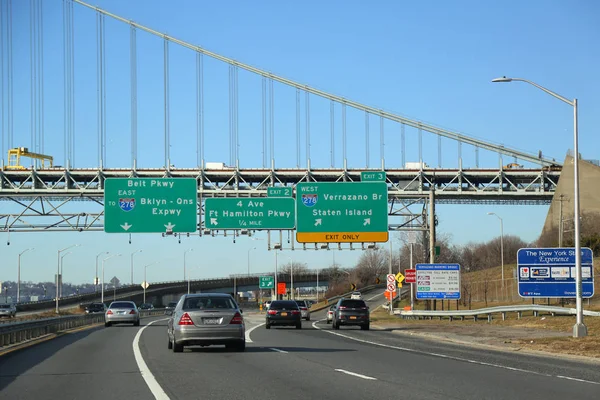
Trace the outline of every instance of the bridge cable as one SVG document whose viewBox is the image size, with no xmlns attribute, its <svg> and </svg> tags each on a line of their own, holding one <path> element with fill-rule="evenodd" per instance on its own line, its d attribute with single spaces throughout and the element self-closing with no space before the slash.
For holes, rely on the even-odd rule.
<svg viewBox="0 0 600 400">
<path fill-rule="evenodd" d="M 1 124 L 0 132 L 0 167 L 4 166 L 5 143 L 5 107 L 4 72 L 5 57 L 4 44 L 4 25 L 5 27 L 4 18 L 5 13 L 4 10 L 4 4 L 3 0 L 0 4 L 0 126 Z"/>
<path fill-rule="evenodd" d="M 342 102 L 342 142 L 343 162 L 344 168 L 346 171 L 347 167 L 347 142 L 346 121 L 346 104 Z"/>
<path fill-rule="evenodd" d="M 478 168 L 479 168 L 479 147 L 477 146 L 475 146 L 475 167 Z"/>
<path fill-rule="evenodd" d="M 43 39 L 44 35 L 43 30 L 43 2 L 40 0 L 40 7 L 39 11 L 40 27 L 39 33 L 40 67 L 39 65 L 40 73 L 40 152 L 43 153 L 45 152 L 44 129 L 44 62 L 44 51 Z"/>
<path fill-rule="evenodd" d="M 305 91 L 305 117 L 306 147 L 305 152 L 306 150 L 306 164 L 308 169 L 311 165 L 310 160 L 310 145 L 311 147 L 310 140 L 310 93 L 307 91 Z"/>
<path fill-rule="evenodd" d="M 199 168 L 204 168 L 204 139 L 203 120 L 204 119 L 203 110 L 203 54 L 196 52 L 196 119 L 197 141 L 197 164 Z"/>
<path fill-rule="evenodd" d="M 9 149 L 14 147 L 14 118 L 13 99 L 14 95 L 13 90 L 13 48 L 12 25 L 12 0 L 8 0 L 7 5 L 7 64 L 8 108 L 7 107 L 8 115 L 8 147 Z"/>
<path fill-rule="evenodd" d="M 384 124 L 384 120 L 383 116 L 380 116 L 380 146 L 381 166 L 382 170 L 386 169 L 385 168 L 385 145 Z"/>
<path fill-rule="evenodd" d="M 331 141 L 331 168 L 335 168 L 335 102 L 331 100 L 330 105 L 330 121 Z"/>
<path fill-rule="evenodd" d="M 406 151 L 405 132 L 405 124 L 401 124 L 401 152 L 402 168 L 405 168 L 406 164 Z"/>
<path fill-rule="evenodd" d="M 366 161 L 366 168 L 369 168 L 370 162 L 369 158 L 370 154 L 369 145 L 370 140 L 369 137 L 369 114 L 366 110 L 365 113 L 365 141 Z"/>
<path fill-rule="evenodd" d="M 137 51 L 136 28 L 132 24 L 130 27 L 130 68 L 131 112 L 131 160 L 133 169 L 137 168 L 137 151 L 138 147 L 137 134 L 137 79 Z"/>
<path fill-rule="evenodd" d="M 275 166 L 274 139 L 274 97 L 273 84 L 273 80 L 271 77 L 269 80 L 269 101 L 270 129 L 270 140 L 271 162 L 271 166 L 274 170 Z"/>
<path fill-rule="evenodd" d="M 418 128 L 418 145 L 419 155 L 420 169 L 422 166 L 423 160 L 422 149 L 423 151 L 422 144 L 422 130 L 420 126 Z"/>
<path fill-rule="evenodd" d="M 438 135 L 437 134 L 438 140 L 438 168 L 441 168 L 442 166 L 442 136 Z"/>
<path fill-rule="evenodd" d="M 300 149 L 301 145 L 301 135 L 300 112 L 300 89 L 296 89 L 296 168 L 300 168 L 300 161 L 301 153 Z"/>
<path fill-rule="evenodd" d="M 262 162 L 263 168 L 266 168 L 267 160 L 267 125 L 266 92 L 267 91 L 266 78 L 264 75 L 262 78 L 262 158 L 263 158 Z"/>
<path fill-rule="evenodd" d="M 164 131 L 165 153 L 165 161 L 166 169 L 171 169 L 170 152 L 170 138 L 169 101 L 170 96 L 169 95 L 169 39 L 165 37 L 164 42 L 164 110 Z"/>
</svg>

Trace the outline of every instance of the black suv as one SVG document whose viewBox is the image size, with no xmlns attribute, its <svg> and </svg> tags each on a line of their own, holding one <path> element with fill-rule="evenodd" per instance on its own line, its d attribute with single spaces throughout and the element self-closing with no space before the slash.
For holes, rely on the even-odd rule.
<svg viewBox="0 0 600 400">
<path fill-rule="evenodd" d="M 104 303 L 90 303 L 85 309 L 86 314 L 99 313 L 105 313 L 107 309 Z"/>
<path fill-rule="evenodd" d="M 293 325 L 298 329 L 302 329 L 301 315 L 301 311 L 296 301 L 288 300 L 277 300 L 272 302 L 266 315 L 266 322 L 265 326 L 267 330 L 273 325 Z"/>
<path fill-rule="evenodd" d="M 340 325 L 359 325 L 362 330 L 369 330 L 370 326 L 370 318 L 369 309 L 364 300 L 352 299 L 340 299 L 337 304 L 333 314 L 332 325 L 334 329 L 339 329 Z"/>
</svg>

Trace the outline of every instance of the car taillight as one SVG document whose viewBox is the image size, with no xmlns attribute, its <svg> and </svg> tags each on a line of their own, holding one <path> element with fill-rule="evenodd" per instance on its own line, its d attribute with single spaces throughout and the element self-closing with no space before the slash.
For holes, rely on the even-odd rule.
<svg viewBox="0 0 600 400">
<path fill-rule="evenodd" d="M 241 324 L 243 323 L 243 319 L 240 313 L 238 312 L 236 312 L 236 313 L 232 319 L 231 318 L 230 324 Z"/>
<path fill-rule="evenodd" d="M 276 315 L 277 313 L 277 311 L 275 310 L 269 310 L 268 313 L 270 315 Z"/>
<path fill-rule="evenodd" d="M 107 315 L 111 315 L 114 313 L 110 310 L 108 310 L 107 313 Z"/>
<path fill-rule="evenodd" d="M 307 311 L 307 308 L 306 307 L 302 307 L 301 310 L 303 311 Z"/>
<path fill-rule="evenodd" d="M 300 311 L 298 310 L 292 310 L 291 313 L 293 315 L 300 314 Z"/>
<path fill-rule="evenodd" d="M 193 322 L 190 316 L 186 313 L 184 313 L 180 319 L 178 323 L 178 325 L 193 325 Z"/>
<path fill-rule="evenodd" d="M 339 310 L 343 310 L 347 308 L 348 307 L 342 306 L 338 307 Z"/>
<path fill-rule="evenodd" d="M 136 311 L 133 309 L 132 309 L 129 314 L 136 314 Z"/>
<path fill-rule="evenodd" d="M 367 307 L 362 307 L 359 309 L 363 310 L 367 310 L 369 308 Z"/>
</svg>

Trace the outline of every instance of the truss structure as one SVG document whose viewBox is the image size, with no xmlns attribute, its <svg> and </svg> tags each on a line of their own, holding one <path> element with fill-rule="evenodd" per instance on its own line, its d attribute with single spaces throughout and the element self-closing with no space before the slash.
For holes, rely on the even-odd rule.
<svg viewBox="0 0 600 400">
<path fill-rule="evenodd" d="M 34 231 L 103 231 L 104 185 L 106 178 L 196 178 L 198 185 L 199 215 L 203 215 L 203 199 L 211 197 L 265 197 L 269 186 L 285 186 L 294 188 L 299 182 L 360 182 L 360 173 L 365 170 L 329 169 L 221 169 L 217 170 L 195 169 L 65 169 L 54 168 L 50 169 L 32 169 L 21 171 L 0 170 L 0 232 Z M 561 171 L 545 169 L 512 170 L 469 169 L 386 170 L 390 223 L 389 230 L 428 230 L 427 208 L 429 193 L 434 190 L 436 204 L 549 204 L 555 192 Z M 200 222 L 198 227 L 201 236 L 204 223 Z"/>
</svg>

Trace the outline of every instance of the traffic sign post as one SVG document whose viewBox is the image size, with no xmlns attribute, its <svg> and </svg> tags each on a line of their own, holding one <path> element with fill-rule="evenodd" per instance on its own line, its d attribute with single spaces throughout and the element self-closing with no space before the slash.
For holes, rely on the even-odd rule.
<svg viewBox="0 0 600 400">
<path fill-rule="evenodd" d="M 416 283 L 417 287 L 416 296 L 417 299 L 461 299 L 460 286 L 460 264 L 416 264 L 415 268 L 416 272 Z"/>
<path fill-rule="evenodd" d="M 384 182 L 304 182 L 298 184 L 296 188 L 297 220 L 297 241 L 301 243 L 331 243 L 384 242 L 388 241 L 388 209 L 387 184 Z"/>
<path fill-rule="evenodd" d="M 259 279 L 259 289 L 273 289 L 274 287 L 274 277 L 272 276 L 260 276 Z"/>
<path fill-rule="evenodd" d="M 517 251 L 518 290 L 521 297 L 528 298 L 576 298 L 575 248 L 524 248 Z M 594 294 L 593 265 L 593 251 L 589 248 L 581 248 L 582 282 L 582 298 L 591 298 Z"/>
<path fill-rule="evenodd" d="M 164 233 L 193 232 L 197 230 L 198 219 L 197 206 L 197 187 L 196 178 L 106 178 L 104 192 L 104 231 L 108 233 Z"/>
<path fill-rule="evenodd" d="M 273 197 L 265 198 L 210 198 L 205 200 L 205 228 L 210 229 L 294 229 L 295 225 L 295 202 L 293 198 Z"/>
</svg>

